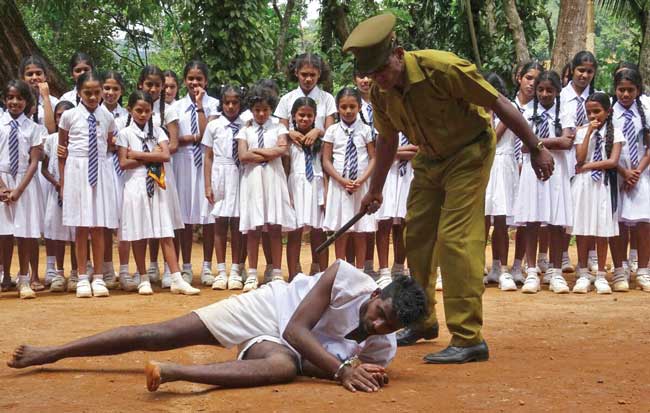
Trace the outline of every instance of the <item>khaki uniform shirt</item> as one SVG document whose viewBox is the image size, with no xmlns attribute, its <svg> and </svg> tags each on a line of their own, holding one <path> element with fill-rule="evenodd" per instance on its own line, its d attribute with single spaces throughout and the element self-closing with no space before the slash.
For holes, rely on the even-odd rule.
<svg viewBox="0 0 650 413">
<path fill-rule="evenodd" d="M 434 159 L 445 159 L 472 142 L 483 132 L 490 129 L 490 117 L 483 107 L 489 107 L 497 100 L 498 93 L 478 72 L 475 65 L 449 52 L 433 50 L 406 52 L 404 56 L 405 70 L 405 84 L 403 94 L 396 89 L 382 90 L 377 84 L 373 84 L 370 94 L 374 112 L 374 125 L 380 135 L 392 135 L 402 131 L 414 145 L 418 145 L 421 152 L 428 157 Z"/>
</svg>

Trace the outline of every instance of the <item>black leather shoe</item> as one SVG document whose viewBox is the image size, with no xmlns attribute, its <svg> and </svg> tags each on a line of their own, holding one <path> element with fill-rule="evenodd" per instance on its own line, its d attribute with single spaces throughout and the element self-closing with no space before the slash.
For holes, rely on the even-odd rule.
<svg viewBox="0 0 650 413">
<path fill-rule="evenodd" d="M 424 358 L 424 362 L 432 364 L 459 364 L 478 361 L 487 361 L 489 358 L 489 350 L 485 341 L 480 343 L 480 344 L 468 347 L 462 347 L 450 346 L 440 352 L 428 354 Z"/>
<path fill-rule="evenodd" d="M 406 346 L 414 344 L 421 339 L 431 340 L 437 338 L 439 334 L 439 324 L 437 323 L 431 327 L 427 329 L 417 329 L 413 327 L 406 327 L 396 333 L 397 343 L 398 346 Z"/>
</svg>

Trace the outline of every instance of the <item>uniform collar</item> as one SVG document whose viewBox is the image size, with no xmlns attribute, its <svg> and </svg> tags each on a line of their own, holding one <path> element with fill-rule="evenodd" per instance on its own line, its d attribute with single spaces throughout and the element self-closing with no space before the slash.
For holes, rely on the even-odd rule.
<svg viewBox="0 0 650 413">
<path fill-rule="evenodd" d="M 256 132 L 258 130 L 260 126 L 262 126 L 265 132 L 267 130 L 272 126 L 273 126 L 272 118 L 270 116 L 263 125 L 258 124 L 253 118 L 252 126 Z M 230 123 L 228 120 L 228 124 Z M 238 120 L 240 119 L 239 117 Z"/>
<path fill-rule="evenodd" d="M 129 127 L 132 132 L 135 133 L 138 138 L 143 139 L 148 136 L 149 128 L 149 123 L 145 124 L 144 128 L 142 129 L 139 127 L 135 121 L 131 120 Z"/>
<path fill-rule="evenodd" d="M 187 112 L 190 111 L 195 102 L 193 102 L 188 93 L 184 98 L 179 101 L 181 106 L 179 107 L 183 107 L 186 109 L 183 111 Z M 205 107 L 207 96 L 207 94 L 205 94 L 202 99 L 202 102 Z"/>
<path fill-rule="evenodd" d="M 359 120 L 358 116 L 357 119 L 350 125 L 348 125 L 342 120 L 339 122 L 340 126 L 344 131 L 346 130 L 350 130 L 354 132 L 357 128 L 360 123 L 363 123 Z"/>
<path fill-rule="evenodd" d="M 632 117 L 639 117 L 638 105 L 637 105 L 635 101 L 629 108 L 625 108 L 625 107 L 621 105 L 619 101 L 617 101 L 613 108 L 614 112 L 614 116 L 617 118 L 622 118 L 625 114 L 628 109 L 631 110 L 634 116 Z"/>
<path fill-rule="evenodd" d="M 24 113 L 21 113 L 19 117 L 15 119 L 10 115 L 9 111 L 6 111 L 2 116 L 1 121 L 3 125 L 10 125 L 10 123 L 14 120 L 18 121 L 19 126 L 22 126 L 25 121 L 29 120 Z"/>
<path fill-rule="evenodd" d="M 589 96 L 589 86 L 584 89 L 580 96 L 578 96 L 578 95 L 573 86 L 573 82 L 571 80 L 564 89 L 567 89 L 567 93 L 569 94 L 569 99 L 567 100 L 573 100 L 577 98 L 580 97 L 585 101 Z"/>
</svg>

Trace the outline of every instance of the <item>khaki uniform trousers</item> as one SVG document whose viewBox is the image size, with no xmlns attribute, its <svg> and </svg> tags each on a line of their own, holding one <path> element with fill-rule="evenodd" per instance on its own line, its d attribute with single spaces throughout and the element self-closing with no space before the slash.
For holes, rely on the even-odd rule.
<svg viewBox="0 0 650 413">
<path fill-rule="evenodd" d="M 436 323 L 435 302 L 436 264 L 440 266 L 444 278 L 443 301 L 447 326 L 452 335 L 450 345 L 467 347 L 478 344 L 483 340 L 481 330 L 483 322 L 482 313 L 483 276 L 485 243 L 484 212 L 486 186 L 488 181 L 495 152 L 496 138 L 492 129 L 479 135 L 475 142 L 464 147 L 447 159 L 433 160 L 419 153 L 413 160 L 414 178 L 411 184 L 407 207 L 405 242 L 410 273 L 425 290 L 429 303 L 429 315 L 421 327 L 426 328 Z"/>
</svg>

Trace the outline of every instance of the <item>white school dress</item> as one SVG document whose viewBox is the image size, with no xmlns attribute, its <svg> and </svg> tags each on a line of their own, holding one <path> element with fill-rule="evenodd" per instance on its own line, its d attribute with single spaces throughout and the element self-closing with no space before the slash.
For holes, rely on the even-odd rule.
<svg viewBox="0 0 650 413">
<path fill-rule="evenodd" d="M 572 182 L 572 189 L 574 208 L 574 221 L 571 231 L 572 235 L 577 235 L 603 237 L 619 236 L 618 218 L 620 207 L 620 201 L 616 212 L 613 212 L 611 194 L 611 183 L 605 184 L 605 171 L 603 171 L 601 178 L 597 181 L 592 178 L 592 171 L 588 170 L 576 175 Z M 595 130 L 590 139 L 585 163 L 592 162 L 596 144 Z M 602 135 L 601 155 L 603 160 L 607 159 L 605 147 L 607 125 L 603 126 L 598 132 Z M 575 145 L 581 144 L 584 140 L 588 127 L 584 127 L 577 130 L 576 135 Z M 625 144 L 625 140 L 620 130 L 615 128 L 613 142 Z"/>
<path fill-rule="evenodd" d="M 371 127 L 373 139 L 375 141 L 378 133 L 374 127 L 374 116 L 372 106 L 372 104 L 362 98 L 361 110 L 359 111 L 358 118 Z"/>
<path fill-rule="evenodd" d="M 213 221 L 207 217 L 202 220 L 201 211 L 205 194 L 203 168 L 203 146 L 198 142 L 201 153 L 201 159 L 200 166 L 196 166 L 193 152 L 194 144 L 179 145 L 178 150 L 173 156 L 172 164 L 180 202 L 183 222 L 187 224 L 207 224 Z M 178 117 L 179 127 L 179 136 L 192 135 L 191 118 L 191 110 L 193 103 L 188 94 L 178 101 L 173 106 Z M 203 98 L 203 107 L 206 118 L 218 114 L 219 101 L 205 94 Z M 197 114 L 197 129 L 198 127 L 198 112 Z"/>
<path fill-rule="evenodd" d="M 291 110 L 295 101 L 299 98 L 307 96 L 311 98 L 316 102 L 317 110 L 315 121 L 315 127 L 324 131 L 326 117 L 335 114 L 337 111 L 334 97 L 329 93 L 322 90 L 316 85 L 306 96 L 303 91 L 300 87 L 299 87 L 284 95 L 280 100 L 274 112 L 274 116 L 279 117 L 277 118 L 291 120 Z"/>
<path fill-rule="evenodd" d="M 47 202 L 47 198 L 52 187 L 43 176 L 40 172 L 42 163 L 40 160 L 38 164 L 37 176 L 37 180 L 39 183 L 43 197 L 43 202 Z M 38 93 L 37 106 L 37 123 L 40 125 L 45 126 L 44 123 L 45 119 L 44 102 L 42 96 Z M 53 114 L 56 104 L 60 101 L 55 97 L 50 95 L 50 103 Z M 46 140 L 48 135 L 46 134 L 44 137 L 43 143 L 44 145 Z M 44 209 L 45 211 L 45 204 Z"/>
<path fill-rule="evenodd" d="M 173 214 L 180 212 L 176 206 L 169 204 L 170 197 L 166 196 L 167 190 L 160 187 L 154 181 L 153 186 L 153 196 L 150 197 L 147 191 L 147 167 L 143 165 L 136 168 L 126 170 L 124 175 L 125 179 L 120 234 L 120 239 L 124 241 L 134 241 L 146 239 L 174 238 L 174 221 Z M 149 129 L 147 124 L 142 130 L 136 123 L 132 123 L 118 133 L 117 146 L 143 152 L 145 144 L 151 153 L 160 142 L 168 142 L 167 136 L 160 127 L 154 126 L 152 138 L 148 139 Z"/>
<path fill-rule="evenodd" d="M 12 176 L 10 150 L 11 122 L 15 119 L 6 111 L 0 118 L 0 177 L 9 189 L 13 189 L 20 185 L 29 165 L 31 149 L 42 144 L 43 138 L 48 133 L 44 127 L 35 123 L 22 114 L 16 119 L 18 123 L 17 139 L 18 143 L 18 165 L 16 174 Z M 40 238 L 43 228 L 44 204 L 38 178 L 33 177 L 18 200 L 14 203 L 0 202 L 0 235 L 10 235 L 23 238 Z"/>
<path fill-rule="evenodd" d="M 98 163 L 97 181 L 94 187 L 90 186 L 88 168 L 89 119 L 90 113 L 82 103 L 75 108 L 64 112 L 59 123 L 59 128 L 68 131 L 68 156 L 66 160 L 64 172 L 63 205 L 63 222 L 65 226 L 84 227 L 101 227 L 114 229 L 118 227 L 119 216 L 117 209 L 116 190 L 106 158 L 108 134 L 116 129 L 115 121 L 112 114 L 100 105 L 94 112 L 96 120 Z"/>
<path fill-rule="evenodd" d="M 405 218 L 407 201 L 410 186 L 414 173 L 411 161 L 401 161 L 396 159 L 392 164 L 387 176 L 382 193 L 383 201 L 379 209 L 374 215 L 377 221 L 392 219 L 394 223 L 398 223 Z M 408 144 L 408 139 L 400 131 L 399 136 L 399 145 L 403 146 Z"/>
<path fill-rule="evenodd" d="M 538 179 L 531 165 L 530 156 L 526 154 L 522 168 L 514 210 L 514 220 L 519 225 L 536 222 L 544 224 L 566 227 L 571 227 L 573 220 L 573 209 L 569 167 L 566 152 L 570 150 L 549 150 L 555 163 L 553 173 L 549 179 L 544 181 Z M 546 124 L 548 128 L 548 138 L 555 138 L 556 104 L 547 110 L 540 105 L 537 110 L 537 117 L 546 117 Z M 531 128 L 540 139 L 544 140 L 541 131 L 542 123 L 535 121 L 534 111 L 525 111 L 524 116 L 529 122 Z"/>
<path fill-rule="evenodd" d="M 561 110 L 560 118 L 563 128 L 572 128 L 574 129 L 589 123 L 589 122 L 586 116 L 586 107 L 585 102 L 589 95 L 589 85 L 579 96 L 573 87 L 573 83 L 571 80 L 562 90 L 560 94 Z M 571 150 L 567 152 L 568 162 L 571 178 L 575 175 L 576 158 L 575 147 Z M 582 112 L 577 108 L 580 103 L 584 109 L 584 118 L 581 120 L 578 119 L 578 113 Z"/>
<path fill-rule="evenodd" d="M 512 222 L 514 218 L 514 210 L 519 188 L 519 171 L 517 159 L 515 153 L 515 143 L 518 138 L 511 130 L 507 129 L 496 144 L 496 150 L 494 160 L 491 168 L 489 180 L 486 188 L 485 215 L 490 217 L 499 216 L 505 216 L 507 222 Z M 495 129 L 500 123 L 500 119 L 495 117 L 494 125 Z"/>
<path fill-rule="evenodd" d="M 223 115 L 208 123 L 203 137 L 202 144 L 213 149 L 213 161 L 211 175 L 211 183 L 213 194 L 215 198 L 215 203 L 211 205 L 205 197 L 201 216 L 212 221 L 216 218 L 240 217 L 240 189 L 241 165 L 238 160 L 236 134 L 245 127 L 244 121 L 239 117 L 231 122 Z"/>
<path fill-rule="evenodd" d="M 302 227 L 321 229 L 324 218 L 325 196 L 324 178 L 321 161 L 322 149 L 322 145 L 319 152 L 314 153 L 312 148 L 304 148 L 300 145 L 292 142 L 290 144 L 290 172 L 288 182 L 289 193 L 291 198 L 292 204 L 296 213 L 296 228 L 304 228 Z"/>
<path fill-rule="evenodd" d="M 332 125 L 326 132 L 322 142 L 332 143 L 333 149 L 333 166 L 338 173 L 345 177 L 349 176 L 345 170 L 345 157 L 348 140 L 347 130 L 351 131 L 354 144 L 356 148 L 358 167 L 357 178 L 361 177 L 368 166 L 369 160 L 367 145 L 373 142 L 371 128 L 358 119 L 351 125 L 346 125 L 342 122 Z M 369 180 L 365 181 L 356 192 L 350 194 L 334 179 L 330 177 L 328 186 L 326 212 L 323 228 L 328 231 L 337 231 L 359 211 L 362 199 L 369 190 Z M 350 228 L 349 232 L 375 232 L 377 228 L 375 216 L 365 215 L 357 223 Z"/>
<path fill-rule="evenodd" d="M 61 241 L 75 241 L 75 227 L 63 226 L 62 217 L 63 209 L 61 204 L 62 200 L 59 193 L 49 181 L 46 181 L 48 186 L 47 197 L 45 204 L 44 235 L 45 239 Z M 48 170 L 55 180 L 60 181 L 57 150 L 59 137 L 58 133 L 53 133 L 47 137 L 44 146 L 44 152 L 48 159 Z"/>
<path fill-rule="evenodd" d="M 623 176 L 619 174 L 618 181 L 620 206 L 619 221 L 631 224 L 638 222 L 650 222 L 650 169 L 646 168 L 641 174 L 637 183 L 630 191 L 624 191 L 624 180 Z M 646 121 L 650 120 L 650 113 L 647 106 L 639 108 L 635 101 L 629 108 L 632 115 L 632 125 L 631 134 L 629 137 L 625 135 L 626 113 L 627 109 L 618 102 L 613 106 L 613 115 L 612 120 L 615 129 L 621 130 L 626 141 L 622 148 L 619 160 L 619 166 L 626 169 L 632 169 L 632 160 L 630 150 L 634 144 L 637 150 L 636 167 L 647 150 L 643 137 L 641 117 L 638 110 L 643 110 L 646 117 Z"/>
<path fill-rule="evenodd" d="M 117 147 L 116 146 L 114 151 L 108 151 L 107 155 L 104 161 L 106 164 L 106 169 L 114 183 L 114 187 L 116 188 L 116 205 L 118 218 L 121 216 L 121 212 L 123 199 L 122 198 L 124 183 L 124 173 L 119 164 L 119 159 Z M 115 120 L 114 140 L 116 140 L 116 136 L 120 129 L 124 127 L 129 115 L 128 111 L 118 104 L 114 110 L 110 111 L 103 103 L 102 105 L 108 112 L 112 114 Z"/>
<path fill-rule="evenodd" d="M 79 101 L 77 99 L 78 95 L 76 87 L 76 85 L 73 89 L 65 93 L 61 96 L 59 100 L 62 101 L 67 101 L 77 106 L 79 105 Z"/>
<path fill-rule="evenodd" d="M 281 225 L 283 231 L 290 231 L 296 229 L 296 218 L 294 210 L 291 205 L 287 184 L 287 179 L 280 156 L 265 164 L 253 163 L 244 164 L 243 172 L 240 185 L 240 231 L 244 233 L 258 229 L 266 224 Z M 277 146 L 278 136 L 289 133 L 283 124 L 276 124 L 270 119 L 262 125 L 263 131 L 264 148 L 272 148 Z M 245 128 L 237 135 L 237 139 L 246 141 L 249 149 L 259 148 L 258 141 L 258 131 L 261 126 L 254 122 L 251 126 Z"/>
</svg>

